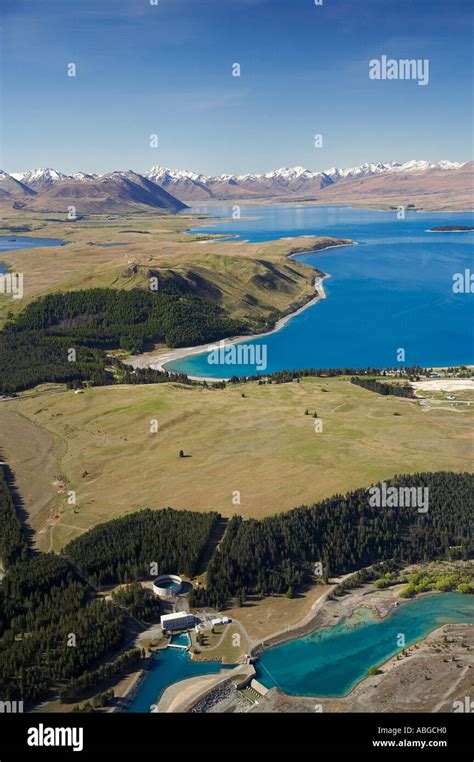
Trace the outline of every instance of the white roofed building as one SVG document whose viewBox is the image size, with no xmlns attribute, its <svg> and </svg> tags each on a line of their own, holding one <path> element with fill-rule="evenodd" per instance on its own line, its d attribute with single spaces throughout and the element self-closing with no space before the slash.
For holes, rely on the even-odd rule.
<svg viewBox="0 0 474 762">
<path fill-rule="evenodd" d="M 160 619 L 161 625 L 164 631 L 173 631 L 186 629 L 194 627 L 196 619 L 193 615 L 183 611 L 170 614 L 162 615 Z"/>
</svg>

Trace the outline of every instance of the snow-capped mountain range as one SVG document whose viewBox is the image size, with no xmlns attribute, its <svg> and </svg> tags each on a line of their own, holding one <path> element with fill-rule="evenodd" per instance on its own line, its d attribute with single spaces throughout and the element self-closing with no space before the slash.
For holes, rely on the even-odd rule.
<svg viewBox="0 0 474 762">
<path fill-rule="evenodd" d="M 282 168 L 262 173 L 206 175 L 188 170 L 175 170 L 157 165 L 141 175 L 130 171 L 115 171 L 103 175 L 81 172 L 68 175 L 51 168 L 32 169 L 24 172 L 0 173 L 0 199 L 37 196 L 43 199 L 73 196 L 77 198 L 105 188 L 105 182 L 114 181 L 112 188 L 118 187 L 116 182 L 127 183 L 149 183 L 147 190 L 157 186 L 179 202 L 190 204 L 200 203 L 208 200 L 253 199 L 313 199 L 322 200 L 322 196 L 333 197 L 337 196 L 350 195 L 360 181 L 364 183 L 363 191 L 380 190 L 380 184 L 374 185 L 378 178 L 389 184 L 398 194 L 400 182 L 406 177 L 405 186 L 422 185 L 433 181 L 442 186 L 443 178 L 467 169 L 468 163 L 449 161 L 432 162 L 424 160 L 413 160 L 403 163 L 394 161 L 361 164 L 357 166 L 344 168 L 332 167 L 323 171 L 313 171 L 301 166 Z"/>
<path fill-rule="evenodd" d="M 260 174 L 251 173 L 238 175 L 228 174 L 209 176 L 186 170 L 175 170 L 155 165 L 145 176 L 164 187 L 175 186 L 179 198 L 179 191 L 190 191 L 192 186 L 211 191 L 208 195 L 215 195 L 212 190 L 223 192 L 225 186 L 234 186 L 234 190 L 244 189 L 258 194 L 259 190 L 301 191 L 306 186 L 314 185 L 314 189 L 321 189 L 338 181 L 396 172 L 417 172 L 431 170 L 451 170 L 460 168 L 462 163 L 449 161 L 433 162 L 422 160 L 413 160 L 402 164 L 394 161 L 386 163 L 368 163 L 348 168 L 338 168 L 334 167 L 321 171 L 312 171 L 301 166 L 281 168 Z M 232 196 L 238 195 L 233 191 Z"/>
<path fill-rule="evenodd" d="M 261 174 L 254 174 L 250 173 L 241 175 L 223 174 L 215 176 L 208 176 L 185 170 L 173 170 L 156 165 L 145 175 L 156 182 L 172 180 L 176 182 L 186 179 L 205 184 L 209 182 L 219 182 L 233 180 L 240 182 L 244 182 L 248 180 L 269 179 L 283 179 L 287 181 L 295 180 L 303 177 L 312 178 L 325 175 L 333 179 L 346 179 L 352 177 L 368 176 L 385 172 L 404 171 L 410 172 L 423 171 L 430 169 L 456 169 L 462 166 L 462 163 L 449 161 L 431 162 L 422 160 L 413 160 L 403 164 L 393 161 L 386 163 L 367 163 L 349 168 L 338 168 L 334 167 L 321 171 L 312 171 L 300 166 L 288 168 L 282 168 Z"/>
<path fill-rule="evenodd" d="M 80 172 L 69 176 L 50 168 L 33 170 L 23 173 L 14 173 L 10 174 L 0 171 L 0 200 L 18 209 L 63 211 L 72 205 L 81 213 L 99 213 L 110 211 L 133 210 L 137 207 L 152 207 L 153 209 L 174 212 L 184 209 L 186 205 L 159 185 L 146 177 L 131 171 L 118 171 L 105 174 L 101 176 Z"/>
<path fill-rule="evenodd" d="M 343 168 L 332 167 L 323 171 L 312 171 L 301 166 L 281 168 L 260 174 L 251 173 L 238 175 L 228 174 L 209 176 L 185 170 L 175 170 L 155 165 L 145 176 L 160 185 L 181 200 L 188 202 L 204 200 L 208 198 L 224 199 L 237 198 L 268 198 L 276 196 L 296 195 L 302 197 L 313 197 L 323 189 L 340 182 L 386 174 L 423 172 L 441 170 L 455 170 L 461 167 L 463 163 L 448 161 L 434 162 L 413 160 L 402 164 L 394 161 L 383 163 L 366 163 L 355 167 Z"/>
<path fill-rule="evenodd" d="M 99 175 L 80 172 L 69 175 L 64 174 L 52 168 L 39 168 L 20 173 L 11 173 L 11 176 L 18 181 L 34 189 L 50 187 L 61 181 L 68 180 L 83 180 L 96 179 Z"/>
<path fill-rule="evenodd" d="M 225 173 L 218 175 L 206 175 L 187 170 L 175 170 L 156 165 L 142 175 L 159 184 L 163 182 L 178 182 L 186 180 L 202 184 L 231 181 L 244 182 L 249 180 L 276 179 L 291 181 L 304 177 L 308 179 L 324 175 L 335 180 L 366 176 L 388 172 L 409 172 L 424 171 L 434 169 L 456 169 L 461 167 L 463 163 L 445 160 L 438 162 L 432 162 L 424 160 L 412 160 L 402 164 L 398 162 L 392 161 L 385 163 L 365 163 L 357 166 L 346 168 L 338 168 L 334 167 L 321 171 L 312 171 L 301 166 L 279 168 L 265 173 L 250 173 L 237 175 Z M 103 175 L 80 172 L 68 175 L 51 168 L 40 168 L 19 172 L 8 173 L 17 180 L 31 186 L 39 183 L 51 185 L 64 180 L 82 180 L 95 179 Z"/>
</svg>

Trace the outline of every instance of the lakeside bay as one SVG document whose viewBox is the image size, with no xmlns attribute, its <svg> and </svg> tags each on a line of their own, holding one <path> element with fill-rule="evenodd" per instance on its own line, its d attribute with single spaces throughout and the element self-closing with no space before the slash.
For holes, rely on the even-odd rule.
<svg viewBox="0 0 474 762">
<path fill-rule="evenodd" d="M 398 220 L 396 213 L 346 207 L 296 206 L 249 206 L 240 220 L 230 220 L 231 210 L 221 207 L 206 210 L 225 218 L 192 232 L 236 235 L 253 243 L 289 237 L 296 245 L 299 235 L 328 235 L 353 239 L 360 245 L 300 255 L 297 259 L 331 275 L 324 283 L 327 298 L 293 317 L 280 331 L 252 341 L 246 340 L 246 345 L 264 341 L 267 346 L 268 363 L 262 374 L 284 369 L 342 367 L 384 367 L 397 365 L 397 350 L 405 349 L 405 363 L 428 367 L 471 363 L 473 359 L 473 333 L 465 330 L 472 322 L 473 315 L 468 293 L 453 293 L 453 276 L 469 268 L 474 235 L 468 232 L 437 236 L 426 232 L 430 226 L 454 221 L 460 224 L 472 224 L 473 214 L 467 213 L 406 212 L 406 219 Z M 253 375 L 260 371 L 253 365 L 209 365 L 206 353 L 187 357 L 166 364 L 166 370 L 184 372 L 197 377 L 227 378 L 231 375 Z"/>
</svg>

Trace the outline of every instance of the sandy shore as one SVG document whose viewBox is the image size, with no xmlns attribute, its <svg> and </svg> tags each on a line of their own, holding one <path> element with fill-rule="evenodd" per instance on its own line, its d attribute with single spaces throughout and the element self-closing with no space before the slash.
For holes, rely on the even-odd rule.
<svg viewBox="0 0 474 762">
<path fill-rule="evenodd" d="M 326 298 L 323 281 L 331 275 L 326 273 L 315 278 L 314 285 L 316 296 L 310 299 L 298 308 L 279 319 L 269 331 L 258 334 L 253 334 L 226 338 L 219 342 L 213 342 L 196 346 L 171 349 L 166 348 L 142 354 L 131 356 L 125 362 L 135 368 L 151 368 L 155 370 L 174 372 L 165 366 L 173 362 L 194 355 L 207 353 L 213 347 L 218 345 L 226 347 L 246 341 L 253 341 L 266 337 L 279 331 L 292 319 L 320 301 Z M 194 376 L 188 376 L 192 380 L 211 382 L 228 381 L 229 378 Z M 315 251 L 319 252 L 331 249 L 357 245 L 357 241 L 324 247 Z M 312 253 L 309 251 L 301 251 L 288 254 L 289 258 L 294 258 L 303 254 Z"/>
<path fill-rule="evenodd" d="M 297 639 L 311 633 L 320 627 L 324 625 L 324 619 L 321 615 L 323 608 L 328 602 L 328 598 L 334 591 L 338 585 L 352 576 L 352 572 L 339 578 L 334 581 L 323 591 L 321 595 L 311 606 L 309 610 L 301 620 L 289 626 L 280 629 L 274 633 L 258 640 L 249 640 L 250 647 L 250 654 L 253 658 L 262 653 L 262 651 L 273 646 Z"/>
<path fill-rule="evenodd" d="M 322 280 L 330 276 L 326 274 L 322 277 L 316 277 L 314 287 L 317 295 L 296 310 L 284 316 L 277 321 L 272 329 L 264 333 L 238 336 L 196 346 L 171 349 L 163 349 L 130 357 L 126 362 L 134 368 L 141 368 L 145 367 L 160 371 L 170 370 L 165 366 L 174 361 L 190 356 L 207 353 L 213 348 L 217 346 L 227 347 L 245 341 L 253 341 L 270 335 L 279 331 L 293 318 L 326 297 Z M 213 382 L 227 380 L 217 377 L 189 376 L 192 380 Z"/>
</svg>

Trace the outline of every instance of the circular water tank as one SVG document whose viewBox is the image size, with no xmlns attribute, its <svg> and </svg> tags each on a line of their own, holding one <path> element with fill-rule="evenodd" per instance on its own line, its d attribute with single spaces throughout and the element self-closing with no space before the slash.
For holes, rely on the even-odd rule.
<svg viewBox="0 0 474 762">
<path fill-rule="evenodd" d="M 153 591 L 161 597 L 169 597 L 178 595 L 181 591 L 182 587 L 182 580 L 179 576 L 171 574 L 164 574 L 166 575 L 161 575 L 156 578 L 153 583 Z"/>
</svg>

